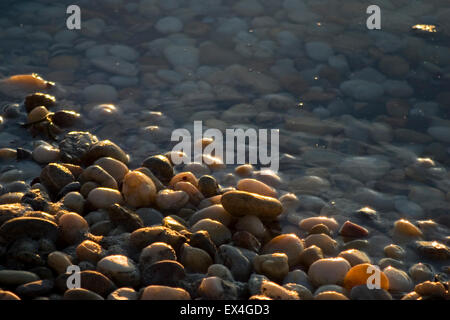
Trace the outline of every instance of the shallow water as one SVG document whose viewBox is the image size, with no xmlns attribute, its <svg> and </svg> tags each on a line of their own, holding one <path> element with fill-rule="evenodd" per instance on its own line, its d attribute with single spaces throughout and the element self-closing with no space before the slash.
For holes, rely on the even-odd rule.
<svg viewBox="0 0 450 320">
<path fill-rule="evenodd" d="M 75 129 L 84 129 L 120 145 L 131 157 L 130 168 L 138 167 L 147 156 L 168 151 L 174 146 L 169 137 L 175 128 L 188 128 L 192 133 L 194 120 L 202 120 L 204 128 L 242 128 L 279 129 L 281 193 L 294 192 L 300 200 L 300 206 L 285 215 L 279 231 L 306 236 L 297 224 L 303 218 L 320 215 L 332 216 L 341 224 L 347 220 L 359 223 L 370 231 L 366 250 L 374 263 L 384 257 L 383 246 L 392 243 L 402 244 L 407 251 L 403 271 L 418 262 L 429 262 L 438 273 L 449 261 L 430 260 L 419 255 L 410 239 L 403 242 L 392 235 L 393 223 L 403 217 L 422 228 L 425 239 L 449 244 L 450 180 L 450 22 L 450 5 L 442 1 L 341 1 L 337 0 L 309 1 L 232 0 L 191 1 L 173 0 L 169 1 L 147 0 L 136 1 L 102 0 L 98 1 L 76 1 L 81 8 L 81 30 L 67 30 L 66 25 L 66 7 L 73 1 L 2 1 L 0 21 L 0 72 L 5 78 L 11 75 L 36 72 L 44 78 L 57 84 L 58 109 L 76 110 L 84 119 Z M 17 123 L 26 119 L 23 113 L 18 119 L 5 118 L 0 130 L 0 147 L 32 149 L 36 140 Z M 368 30 L 366 9 L 372 3 L 381 7 L 381 30 Z M 380 220 L 374 223 L 354 213 L 365 205 L 376 209 Z M 436 34 L 411 31 L 415 24 L 432 24 L 437 26 Z M 22 103 L 23 99 L 3 92 L 2 103 Z M 226 172 L 233 172 L 233 165 L 215 174 L 226 186 Z M 109 113 L 94 106 L 109 102 L 116 107 Z M 91 85 L 108 85 L 99 89 Z M 437 224 L 422 222 L 430 219 Z"/>
</svg>

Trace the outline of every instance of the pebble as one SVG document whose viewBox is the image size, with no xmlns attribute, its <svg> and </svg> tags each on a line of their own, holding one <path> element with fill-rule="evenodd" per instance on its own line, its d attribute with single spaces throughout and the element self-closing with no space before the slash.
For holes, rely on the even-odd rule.
<svg viewBox="0 0 450 320">
<path fill-rule="evenodd" d="M 196 232 L 202 230 L 207 231 L 211 238 L 214 243 L 218 246 L 225 243 L 229 242 L 231 239 L 231 233 L 229 229 L 224 225 L 218 221 L 210 219 L 202 219 L 192 226 L 191 229 L 192 232 Z"/>
<path fill-rule="evenodd" d="M 340 86 L 340 90 L 346 95 L 351 97 L 356 100 L 359 101 L 369 102 L 378 100 L 384 93 L 384 87 L 377 83 L 364 80 L 354 79 L 356 80 L 349 80 L 342 82 Z"/>
<path fill-rule="evenodd" d="M 445 143 L 449 143 L 450 141 L 450 130 L 448 127 L 438 126 L 432 126 L 434 127 L 429 127 L 427 131 L 429 135 L 438 140 Z"/>
<path fill-rule="evenodd" d="M 430 259 L 437 260 L 445 260 L 450 258 L 450 248 L 444 244 L 437 241 L 416 241 L 416 247 L 420 254 Z"/>
<path fill-rule="evenodd" d="M 385 274 L 376 266 L 372 265 L 368 263 L 363 263 L 352 267 L 345 276 L 343 284 L 346 289 L 350 291 L 353 287 L 363 285 L 367 287 L 369 281 L 370 284 L 375 285 L 377 284 L 372 277 L 375 276 L 375 268 L 379 270 L 380 280 L 380 288 L 387 290 L 389 289 L 389 280 Z"/>
<path fill-rule="evenodd" d="M 305 242 L 305 246 L 308 247 L 314 245 L 315 245 L 320 248 L 325 254 L 330 255 L 336 253 L 338 247 L 338 243 L 333 239 L 329 236 L 325 234 L 311 234 L 304 240 Z"/>
<path fill-rule="evenodd" d="M 112 280 L 116 285 L 121 286 L 128 286 L 133 287 L 138 285 L 140 280 L 139 272 L 134 262 L 129 258 L 125 256 L 121 255 L 111 255 L 103 258 L 98 262 L 97 267 L 97 271 L 103 274 Z"/>
<path fill-rule="evenodd" d="M 235 216 L 239 217 L 247 214 L 256 216 L 263 220 L 272 220 L 282 213 L 283 208 L 281 202 L 277 199 L 243 191 L 229 191 L 222 195 L 221 202 L 226 211 Z"/>
<path fill-rule="evenodd" d="M 299 300 L 299 296 L 297 292 L 292 290 L 289 290 L 271 281 L 264 280 L 261 285 L 260 290 L 263 295 L 275 300 Z"/>
<path fill-rule="evenodd" d="M 402 236 L 413 237 L 422 237 L 423 235 L 422 231 L 420 231 L 420 229 L 414 225 L 409 221 L 405 219 L 399 219 L 401 220 L 397 220 L 394 224 L 394 233 L 395 233 Z"/>
<path fill-rule="evenodd" d="M 27 271 L 16 270 L 12 270 L 4 269 L 5 270 L 0 270 L 0 283 L 4 286 L 16 286 L 40 280 L 39 279 L 39 277 L 34 273 Z"/>
<path fill-rule="evenodd" d="M 412 279 L 415 283 L 418 283 L 426 281 L 430 281 L 434 279 L 434 275 L 433 271 L 430 266 L 427 265 L 422 263 L 416 263 L 409 268 L 408 272 Z"/>
<path fill-rule="evenodd" d="M 57 239 L 58 234 L 57 225 L 53 222 L 46 219 L 41 218 L 37 217 L 16 217 L 18 218 L 13 218 L 3 223 L 0 228 L 0 235 L 5 241 L 9 242 L 24 236 L 37 239 L 45 238 L 54 241 Z"/>
<path fill-rule="evenodd" d="M 123 59 L 129 61 L 135 61 L 139 56 L 138 52 L 133 48 L 128 46 L 124 45 L 115 44 L 110 46 L 108 51 L 112 55 Z"/>
<path fill-rule="evenodd" d="M 73 191 L 68 193 L 61 199 L 62 204 L 71 211 L 73 211 L 79 214 L 82 214 L 84 210 L 85 200 L 83 196 L 78 192 Z"/>
<path fill-rule="evenodd" d="M 277 253 L 283 253 L 287 255 L 289 267 L 297 265 L 300 261 L 300 256 L 304 249 L 303 244 L 301 240 L 297 235 L 293 234 L 283 234 L 278 236 L 276 236 L 263 246 L 262 253 L 266 254 Z"/>
<path fill-rule="evenodd" d="M 290 291 L 295 291 L 298 295 L 300 300 L 313 300 L 313 295 L 310 290 L 305 287 L 301 285 L 292 283 L 287 283 L 289 284 L 284 284 L 283 287 Z"/>
<path fill-rule="evenodd" d="M 254 270 L 258 273 L 262 274 L 273 280 L 280 281 L 285 278 L 289 271 L 288 256 L 283 253 L 274 253 L 270 254 L 264 254 L 257 256 L 253 259 L 253 264 Z"/>
<path fill-rule="evenodd" d="M 137 171 L 129 171 L 125 176 L 123 180 L 122 188 L 122 192 L 124 196 L 126 203 L 133 207 L 137 208 L 142 207 L 148 207 L 155 202 L 156 194 L 156 188 L 152 180 L 144 174 Z"/>
<path fill-rule="evenodd" d="M 67 272 L 67 268 L 72 265 L 72 262 L 68 255 L 62 252 L 58 251 L 54 251 L 48 255 L 47 259 L 47 263 L 49 267 L 50 267 L 58 273 L 56 274 L 62 274 Z"/>
<path fill-rule="evenodd" d="M 152 156 L 147 158 L 143 161 L 142 166 L 147 168 L 162 182 L 166 184 L 170 182 L 174 175 L 174 173 L 172 165 L 168 158 L 162 155 Z"/>
<path fill-rule="evenodd" d="M 326 292 L 322 292 L 316 295 L 315 294 L 314 300 L 350 300 L 346 296 L 341 293 L 334 291 L 324 291 Z"/>
<path fill-rule="evenodd" d="M 84 153 L 82 157 L 82 161 L 85 165 L 89 165 L 93 163 L 98 159 L 104 157 L 110 157 L 118 160 L 126 164 L 129 162 L 129 158 L 125 152 L 116 144 L 108 140 L 103 140 L 98 142 L 91 145 L 88 150 Z"/>
<path fill-rule="evenodd" d="M 142 285 L 165 285 L 173 287 L 177 286 L 181 281 L 185 279 L 186 273 L 183 265 L 176 261 L 170 260 L 162 260 L 154 263 L 149 266 L 145 267 L 141 272 Z"/>
<path fill-rule="evenodd" d="M 88 261 L 93 263 L 96 264 L 105 254 L 102 247 L 98 244 L 97 243 L 90 240 L 85 240 L 77 246 L 76 250 L 76 254 L 79 261 Z"/>
<path fill-rule="evenodd" d="M 104 300 L 104 298 L 92 291 L 86 289 L 80 288 L 76 288 L 72 289 L 68 289 L 68 290 L 64 292 L 63 300 Z"/>
<path fill-rule="evenodd" d="M 34 160 L 39 163 L 46 164 L 58 161 L 60 156 L 60 150 L 50 145 L 45 145 L 41 144 L 34 149 L 32 155 Z"/>
<path fill-rule="evenodd" d="M 203 274 L 207 273 L 209 266 L 213 264 L 213 260 L 207 252 L 199 248 L 194 247 L 189 245 L 185 243 L 182 247 L 181 252 L 180 261 L 184 266 L 188 272 L 197 273 L 203 273 Z"/>
<path fill-rule="evenodd" d="M 133 64 L 122 59 L 116 56 L 102 56 L 104 57 L 92 58 L 90 59 L 90 63 L 94 66 L 104 71 L 117 75 L 127 77 L 132 77 L 136 76 L 139 72 L 138 68 Z M 112 101 L 99 101 L 98 95 L 95 99 L 88 102 L 114 102 Z M 115 91 L 114 86 L 107 89 L 110 90 L 109 94 L 112 96 L 113 91 L 111 89 L 112 87 Z M 103 89 L 107 88 L 107 85 L 95 85 L 98 86 L 104 86 Z M 87 87 L 84 91 L 85 97 L 87 100 L 86 93 Z"/>
<path fill-rule="evenodd" d="M 405 257 L 406 253 L 404 249 L 398 245 L 392 244 L 389 245 L 384 247 L 383 251 L 387 257 L 399 260 L 401 260 Z"/>
<path fill-rule="evenodd" d="M 118 190 L 109 188 L 105 188 L 99 187 L 100 188 L 95 188 L 91 190 L 88 194 L 87 199 L 96 209 L 105 209 L 116 203 L 123 204 L 124 202 L 122 195 Z"/>
<path fill-rule="evenodd" d="M 107 300 L 138 300 L 138 294 L 135 290 L 131 288 L 124 287 L 116 290 L 112 292 L 107 296 Z"/>
<path fill-rule="evenodd" d="M 308 235 L 313 234 L 320 234 L 322 233 L 331 236 L 331 232 L 327 226 L 323 224 L 318 224 L 313 227 L 312 227 L 308 233 Z"/>
<path fill-rule="evenodd" d="M 217 195 L 218 191 L 218 185 L 216 180 L 214 177 L 207 175 L 202 175 L 198 181 L 198 188 L 201 193 L 207 198 Z"/>
<path fill-rule="evenodd" d="M 394 267 L 390 266 L 389 266 L 384 269 L 383 270 L 384 275 L 385 274 L 389 281 L 389 290 L 393 292 L 410 292 L 413 288 L 413 283 L 407 273 Z"/>
<path fill-rule="evenodd" d="M 306 218 L 300 221 L 299 226 L 301 228 L 307 231 L 309 231 L 315 226 L 319 224 L 323 224 L 327 226 L 331 231 L 337 231 L 339 225 L 334 218 L 324 217 L 309 217 L 311 218 Z"/>
<path fill-rule="evenodd" d="M 176 69 L 178 67 L 183 67 L 188 69 L 193 70 L 197 69 L 199 62 L 199 51 L 197 48 L 190 46 L 172 45 L 168 45 L 164 50 L 164 54 L 169 63 Z"/>
<path fill-rule="evenodd" d="M 203 279 L 200 284 L 197 291 L 200 296 L 208 300 L 233 300 L 237 298 L 237 290 L 236 286 L 232 283 L 222 279 L 218 277 L 208 277 Z"/>
<path fill-rule="evenodd" d="M 144 227 L 144 223 L 138 214 L 124 206 L 122 206 L 116 203 L 110 206 L 107 210 L 109 217 L 110 221 L 116 226 L 120 227 L 127 232 L 132 232 L 137 229 Z"/>
<path fill-rule="evenodd" d="M 61 159 L 63 161 L 76 164 L 80 164 L 82 161 L 82 157 L 89 149 L 93 145 L 98 142 L 97 137 L 93 135 L 88 132 L 78 131 L 71 131 L 65 135 L 59 144 Z"/>
<path fill-rule="evenodd" d="M 164 242 L 170 245 L 177 253 L 181 246 L 187 239 L 182 235 L 178 232 L 165 227 L 159 226 L 153 227 L 146 227 L 133 231 L 130 236 L 130 243 L 134 246 L 138 248 L 143 248 L 155 242 Z"/>
<path fill-rule="evenodd" d="M 239 218 L 235 225 L 236 230 L 245 231 L 247 231 L 254 235 L 257 238 L 261 239 L 264 235 L 266 231 L 266 228 L 262 222 L 258 217 L 250 215 L 246 215 L 245 217 Z"/>
<path fill-rule="evenodd" d="M 97 165 L 92 165 L 83 170 L 83 172 L 80 178 L 84 181 L 91 181 L 95 182 L 100 186 L 105 188 L 118 189 L 118 185 L 116 180 L 107 172 L 104 169 Z"/>
<path fill-rule="evenodd" d="M 232 239 L 233 244 L 238 247 L 244 248 L 255 252 L 259 252 L 261 247 L 261 243 L 260 242 L 255 236 L 250 233 L 246 231 L 238 231 L 233 234 Z"/>
<path fill-rule="evenodd" d="M 156 196 L 155 201 L 159 209 L 166 211 L 172 211 L 176 212 L 180 209 L 184 207 L 189 201 L 189 195 L 185 192 L 181 190 L 176 191 L 169 189 L 165 189 L 158 192 Z"/>
<path fill-rule="evenodd" d="M 350 250 L 343 251 L 337 256 L 345 259 L 349 262 L 352 267 L 359 264 L 369 263 L 370 265 L 371 261 L 370 259 L 365 252 L 355 249 L 348 249 Z"/>
<path fill-rule="evenodd" d="M 339 285 L 344 283 L 344 279 L 347 273 L 351 267 L 349 263 L 345 259 L 341 258 L 326 258 L 315 261 L 309 268 L 308 275 L 310 280 L 315 286 L 319 286 L 327 284 L 337 284 Z"/>
<path fill-rule="evenodd" d="M 446 294 L 446 289 L 442 283 L 438 282 L 425 281 L 425 282 L 420 283 L 415 286 L 414 291 L 418 293 L 421 296 L 442 297 Z"/>
<path fill-rule="evenodd" d="M 68 169 L 62 165 L 55 163 L 50 163 L 43 168 L 40 175 L 40 180 L 43 185 L 52 193 L 56 193 L 68 184 L 74 182 L 75 178 L 69 169 Z"/>
<path fill-rule="evenodd" d="M 74 244 L 89 230 L 89 226 L 87 222 L 83 217 L 76 213 L 71 212 L 67 212 L 60 217 L 58 221 L 58 225 L 60 230 L 61 238 L 65 240 L 68 244 Z"/>
<path fill-rule="evenodd" d="M 1 290 L 0 288 L 0 300 L 21 300 L 17 295 L 10 291 Z"/>
<path fill-rule="evenodd" d="M 249 277 L 252 270 L 252 265 L 248 258 L 237 248 L 231 245 L 223 244 L 218 249 L 218 259 L 215 263 L 221 263 L 225 265 L 231 272 L 234 278 L 238 281 L 247 281 Z"/>
<path fill-rule="evenodd" d="M 32 282 L 28 283 L 18 286 L 15 291 L 19 296 L 24 297 L 32 298 L 40 296 L 44 296 L 50 293 L 53 288 L 54 282 L 51 280 L 39 280 Z"/>
<path fill-rule="evenodd" d="M 186 192 L 189 196 L 189 198 L 190 202 L 196 206 L 198 206 L 200 202 L 204 199 L 204 197 L 200 191 L 192 184 L 190 182 L 180 181 L 175 184 L 174 189 L 177 190 L 182 190 Z"/>
<path fill-rule="evenodd" d="M 229 226 L 234 219 L 223 207 L 222 205 L 218 204 L 216 205 L 209 206 L 198 211 L 193 214 L 189 219 L 189 223 L 192 225 L 203 219 L 210 219 L 218 221 L 224 225 Z"/>
<path fill-rule="evenodd" d="M 86 87 L 83 91 L 83 95 L 87 103 L 100 103 L 115 102 L 118 98 L 118 94 L 115 88 L 112 86 L 104 84 L 96 84 Z"/>
<path fill-rule="evenodd" d="M 190 294 L 185 290 L 181 288 L 174 288 L 166 286 L 155 285 L 151 285 L 144 288 L 140 300 L 191 300 Z"/>
<path fill-rule="evenodd" d="M 346 237 L 355 238 L 359 238 L 368 236 L 369 232 L 367 229 L 359 225 L 354 223 L 347 220 L 342 226 L 339 232 L 340 235 Z"/>
<path fill-rule="evenodd" d="M 142 250 L 139 259 L 139 264 L 141 268 L 148 266 L 156 262 L 164 260 L 177 260 L 176 254 L 174 249 L 170 245 L 163 242 L 156 242 L 149 245 Z"/>
<path fill-rule="evenodd" d="M 352 288 L 349 295 L 351 300 L 393 300 L 393 299 L 390 293 L 384 289 L 377 289 L 375 288 L 371 289 L 365 284 L 361 285 L 357 285 Z"/>
<path fill-rule="evenodd" d="M 196 177 L 190 172 L 182 172 L 177 174 L 170 180 L 169 185 L 169 186 L 173 188 L 179 182 L 188 182 L 195 186 L 196 187 L 198 187 L 198 181 Z"/>
<path fill-rule="evenodd" d="M 233 275 L 231 273 L 229 269 L 225 266 L 221 264 L 212 264 L 208 267 L 207 274 L 205 274 L 209 277 L 214 277 L 212 276 L 218 277 L 224 280 L 230 281 L 230 282 L 234 281 Z"/>
<path fill-rule="evenodd" d="M 321 248 L 318 247 L 314 245 L 311 245 L 302 251 L 299 258 L 299 262 L 307 268 L 316 261 L 324 258 Z"/>
<path fill-rule="evenodd" d="M 245 192 L 255 193 L 264 196 L 275 198 L 277 197 L 277 193 L 276 190 L 262 182 L 255 179 L 246 178 L 240 180 L 237 185 L 236 188 L 241 191 L 247 191 Z"/>
</svg>

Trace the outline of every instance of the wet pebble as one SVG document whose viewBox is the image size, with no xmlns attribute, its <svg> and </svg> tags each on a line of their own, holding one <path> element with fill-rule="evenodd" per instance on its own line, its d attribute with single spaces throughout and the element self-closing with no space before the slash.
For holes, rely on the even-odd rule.
<svg viewBox="0 0 450 320">
<path fill-rule="evenodd" d="M 339 226 L 335 219 L 334 218 L 324 217 L 309 217 L 311 218 L 306 218 L 300 221 L 299 226 L 303 229 L 307 231 L 309 231 L 315 226 L 319 224 L 323 224 L 327 226 L 331 231 L 335 231 L 337 230 Z"/>
<path fill-rule="evenodd" d="M 332 255 L 332 254 L 336 253 L 338 247 L 338 243 L 333 239 L 329 236 L 325 234 L 311 234 L 304 240 L 305 242 L 305 246 L 308 247 L 314 245 L 322 249 L 323 252 L 328 255 Z"/>
<path fill-rule="evenodd" d="M 337 256 L 345 259 L 349 262 L 352 267 L 359 264 L 367 263 L 371 263 L 370 259 L 365 252 L 355 249 L 348 249 L 350 250 L 343 251 Z"/>
<path fill-rule="evenodd" d="M 388 268 L 383 269 L 383 273 L 385 274 L 389 281 L 389 290 L 395 292 L 409 292 L 413 289 L 413 285 L 412 281 L 406 272 L 403 271 L 391 266 L 387 267 Z"/>
<path fill-rule="evenodd" d="M 384 247 L 383 251 L 387 257 L 399 260 L 401 260 L 405 257 L 406 253 L 404 249 L 401 246 L 393 244 L 391 244 L 389 245 Z"/>
<path fill-rule="evenodd" d="M 408 272 L 414 282 L 417 283 L 426 281 L 430 281 L 434 279 L 434 275 L 433 271 L 428 265 L 421 263 L 416 263 L 409 268 Z"/>
<path fill-rule="evenodd" d="M 64 293 L 63 300 L 105 300 L 101 296 L 94 292 L 86 289 L 80 288 L 75 288 L 73 289 L 69 289 Z"/>
<path fill-rule="evenodd" d="M 45 145 L 41 144 L 34 149 L 32 155 L 34 160 L 39 163 L 46 164 L 51 162 L 55 162 L 59 159 L 60 155 L 60 151 L 59 149 L 49 145 Z"/>
<path fill-rule="evenodd" d="M 221 202 L 226 211 L 233 215 L 238 217 L 246 214 L 249 215 L 254 215 L 262 219 L 271 220 L 275 219 L 279 215 L 280 215 L 283 209 L 282 204 L 276 198 L 267 197 L 252 193 L 240 191 L 230 191 L 222 195 Z"/>
<path fill-rule="evenodd" d="M 414 291 L 418 293 L 421 296 L 442 297 L 445 295 L 446 289 L 442 283 L 438 282 L 425 281 L 415 286 Z"/>
</svg>

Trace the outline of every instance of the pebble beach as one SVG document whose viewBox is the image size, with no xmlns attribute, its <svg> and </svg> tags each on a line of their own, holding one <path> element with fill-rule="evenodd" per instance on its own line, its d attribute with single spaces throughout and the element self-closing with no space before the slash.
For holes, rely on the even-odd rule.
<svg viewBox="0 0 450 320">
<path fill-rule="evenodd" d="M 0 6 L 0 251 L 0 300 L 450 300 L 450 4 L 440 0 L 417 1 L 401 0 L 372 1 L 381 8 L 381 30 L 367 30 L 366 1 L 315 0 L 120 0 L 76 1 L 81 10 L 81 30 L 69 30 L 66 25 L 68 0 L 1 1 Z M 202 152 L 194 157 L 174 150 L 173 131 L 182 128 L 193 135 L 195 121 L 201 121 L 204 129 L 278 130 L 279 141 L 271 147 L 279 149 L 279 170 L 264 170 L 261 163 L 231 163 L 206 151 L 215 141 L 207 136 L 190 142 Z M 373 269 L 378 270 L 378 287 L 367 285 Z M 259 153 L 243 139 L 243 148 L 249 155 Z"/>
</svg>

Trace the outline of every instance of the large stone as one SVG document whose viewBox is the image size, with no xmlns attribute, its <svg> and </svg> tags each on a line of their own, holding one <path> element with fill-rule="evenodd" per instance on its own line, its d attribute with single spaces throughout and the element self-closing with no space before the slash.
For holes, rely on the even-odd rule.
<svg viewBox="0 0 450 320">
<path fill-rule="evenodd" d="M 35 217 L 19 217 L 6 221 L 0 228 L 0 238 L 4 239 L 5 241 L 9 242 L 22 237 L 29 237 L 38 239 L 45 238 L 52 240 L 56 240 L 58 233 L 58 229 L 57 224 L 46 219 Z"/>
<path fill-rule="evenodd" d="M 136 208 L 143 207 L 148 207 L 152 205 L 155 201 L 156 195 L 156 189 L 155 185 L 151 179 L 143 173 L 136 171 L 131 171 L 126 174 L 123 180 L 122 190 L 126 203 Z"/>
<path fill-rule="evenodd" d="M 59 144 L 61 159 L 63 161 L 76 164 L 81 164 L 83 154 L 93 145 L 98 142 L 98 138 L 88 132 L 76 131 L 71 131 L 65 135 Z"/>
</svg>

